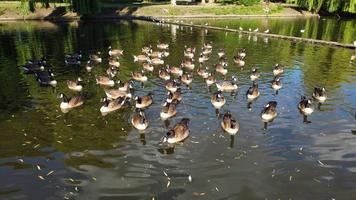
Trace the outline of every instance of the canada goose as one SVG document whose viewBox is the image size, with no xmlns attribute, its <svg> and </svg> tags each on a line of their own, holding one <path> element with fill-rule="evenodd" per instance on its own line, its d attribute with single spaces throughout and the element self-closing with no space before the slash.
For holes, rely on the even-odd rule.
<svg viewBox="0 0 356 200">
<path fill-rule="evenodd" d="M 166 80 L 166 81 L 170 79 L 171 77 L 169 73 L 168 69 L 162 69 L 164 70 L 160 69 L 159 72 L 159 77 L 164 80 Z"/>
<path fill-rule="evenodd" d="M 223 119 L 221 123 L 221 127 L 224 128 L 222 129 L 231 135 L 236 135 L 236 134 L 239 130 L 239 124 L 232 116 L 230 112 L 226 112 L 223 117 Z"/>
<path fill-rule="evenodd" d="M 277 94 L 278 90 L 282 88 L 282 83 L 279 77 L 273 77 L 275 78 L 271 81 L 271 85 L 274 91 L 275 89 Z"/>
<path fill-rule="evenodd" d="M 184 56 L 191 59 L 194 57 L 194 53 L 193 52 L 185 51 L 184 52 Z"/>
<path fill-rule="evenodd" d="M 110 59 L 109 62 L 109 66 L 113 66 L 118 67 L 120 66 L 120 62 L 116 59 L 118 58 L 114 59 Z"/>
<path fill-rule="evenodd" d="M 212 49 L 213 48 L 211 40 L 210 42 L 206 43 L 203 44 L 203 48 L 206 49 Z"/>
<path fill-rule="evenodd" d="M 134 55 L 133 54 L 134 62 L 146 62 L 150 59 L 145 55 L 136 55 L 138 56 Z"/>
<path fill-rule="evenodd" d="M 221 58 L 225 56 L 225 52 L 224 49 L 219 49 L 218 54 L 219 58 Z"/>
<path fill-rule="evenodd" d="M 162 53 L 162 57 L 167 57 L 171 54 L 165 49 L 160 53 Z"/>
<path fill-rule="evenodd" d="M 74 53 L 65 55 L 66 58 L 74 58 L 78 60 L 81 60 L 82 58 L 82 51 L 81 50 L 78 52 Z"/>
<path fill-rule="evenodd" d="M 223 96 L 221 91 L 217 91 L 216 93 L 211 96 L 211 102 L 215 109 L 219 109 L 223 106 L 225 105 L 226 101 L 225 97 Z"/>
<path fill-rule="evenodd" d="M 163 60 L 159 58 L 154 58 L 150 60 L 147 61 L 150 63 L 154 65 L 163 65 L 164 64 L 164 60 Z"/>
<path fill-rule="evenodd" d="M 216 83 L 217 89 L 220 91 L 233 92 L 237 90 L 238 88 L 237 84 L 236 83 L 237 80 L 236 77 L 233 76 L 231 81 L 223 81 L 219 83 Z"/>
<path fill-rule="evenodd" d="M 165 102 L 162 107 L 160 113 L 160 117 L 164 120 L 165 120 L 172 117 L 176 115 L 177 112 L 176 107 L 178 103 L 179 102 L 175 99 L 169 102 L 165 101 Z"/>
<path fill-rule="evenodd" d="M 69 54 L 65 55 L 65 64 L 68 65 L 80 65 L 81 63 L 82 56 L 81 51 L 78 53 Z"/>
<path fill-rule="evenodd" d="M 142 71 L 140 72 L 132 72 L 132 76 L 133 80 L 140 82 L 142 82 L 142 83 L 147 81 L 148 79 L 148 77 L 143 74 L 144 72 Z"/>
<path fill-rule="evenodd" d="M 142 53 L 147 54 L 150 52 L 151 52 L 152 48 L 151 44 L 150 46 L 143 47 L 142 49 Z"/>
<path fill-rule="evenodd" d="M 195 67 L 195 65 L 193 61 L 195 60 L 190 59 L 188 60 L 186 60 L 182 61 L 182 66 L 189 70 L 193 70 Z"/>
<path fill-rule="evenodd" d="M 86 64 L 85 69 L 86 67 L 87 72 L 92 72 L 90 71 L 94 68 L 94 64 L 89 60 Z"/>
<path fill-rule="evenodd" d="M 62 102 L 60 103 L 60 107 L 61 109 L 66 110 L 80 106 L 83 104 L 83 97 L 80 95 L 75 96 L 68 98 L 65 94 L 61 93 L 60 92 L 59 98 L 62 98 Z"/>
<path fill-rule="evenodd" d="M 126 92 L 128 93 L 132 88 L 133 90 L 132 81 L 133 80 L 130 80 L 126 82 L 122 83 L 119 79 L 118 84 L 119 84 L 123 85 L 120 87 L 119 85 L 118 89 L 119 91 Z"/>
<path fill-rule="evenodd" d="M 202 48 L 202 54 L 205 56 L 207 56 L 211 54 L 212 53 L 212 49 Z"/>
<path fill-rule="evenodd" d="M 40 71 L 44 71 L 47 65 L 47 63 L 45 59 L 47 59 L 44 57 L 39 60 L 33 59 L 34 60 L 29 60 L 26 64 L 22 66 L 23 69 L 25 74 L 34 73 Z"/>
<path fill-rule="evenodd" d="M 204 68 L 201 66 L 197 68 L 197 74 L 203 78 L 205 79 L 208 78 L 209 74 L 208 70 L 207 72 L 207 67 Z"/>
<path fill-rule="evenodd" d="M 80 92 L 83 88 L 83 87 L 80 83 L 82 80 L 79 76 L 76 81 L 70 80 L 67 81 L 67 85 L 69 89 L 75 91 Z"/>
<path fill-rule="evenodd" d="M 169 44 L 162 43 L 158 43 L 157 46 L 158 49 L 168 49 L 169 48 Z"/>
<path fill-rule="evenodd" d="M 130 92 L 128 91 L 123 91 L 119 89 L 104 89 L 105 93 L 107 97 L 107 98 L 111 99 L 126 98 L 124 97 L 128 98 L 131 98 L 132 96 Z"/>
<path fill-rule="evenodd" d="M 173 74 L 177 76 L 182 76 L 183 72 L 182 68 L 181 67 L 169 66 L 167 64 L 167 68 L 171 74 Z"/>
<path fill-rule="evenodd" d="M 259 80 L 260 74 L 261 73 L 259 73 L 257 68 L 253 68 L 251 72 L 250 79 L 253 81 L 257 80 L 258 78 Z"/>
<path fill-rule="evenodd" d="M 113 78 L 114 77 L 116 76 L 118 72 L 116 68 L 117 67 L 112 66 L 108 66 L 110 67 L 106 70 L 106 72 L 108 76 Z"/>
<path fill-rule="evenodd" d="M 313 98 L 317 100 L 318 102 L 323 103 L 325 102 L 327 97 L 325 88 L 323 87 L 315 87 L 314 90 L 313 95 L 312 93 Z"/>
<path fill-rule="evenodd" d="M 174 79 L 169 79 L 171 80 L 167 80 L 165 84 L 165 88 L 169 91 L 171 92 L 175 92 L 178 88 L 178 84 L 176 80 Z"/>
<path fill-rule="evenodd" d="M 153 97 L 152 99 L 153 93 L 151 92 L 149 93 L 148 94 L 148 95 L 140 97 L 138 96 L 135 97 L 136 105 L 135 103 L 136 108 L 140 108 L 141 109 L 149 107 L 153 102 Z"/>
<path fill-rule="evenodd" d="M 99 56 L 101 56 L 101 52 L 97 52 L 97 54 L 91 54 L 89 57 L 90 60 L 96 62 L 100 62 L 98 63 L 102 62 L 102 58 Z"/>
<path fill-rule="evenodd" d="M 168 95 L 167 101 L 170 102 L 174 100 L 178 100 L 176 101 L 179 102 L 182 100 L 181 88 L 176 88 L 178 89 L 174 92 L 170 92 L 170 90 L 167 95 Z"/>
<path fill-rule="evenodd" d="M 194 47 L 187 47 L 185 44 L 184 51 L 186 52 L 193 53 L 194 54 L 196 50 L 196 48 Z"/>
<path fill-rule="evenodd" d="M 307 99 L 304 95 L 303 97 L 302 95 L 301 100 L 298 105 L 298 108 L 303 115 L 310 115 L 314 112 L 314 108 L 312 103 L 310 99 Z"/>
<path fill-rule="evenodd" d="M 271 101 L 267 103 L 263 109 L 261 113 L 261 117 L 264 122 L 269 122 L 276 118 L 277 117 L 277 113 L 276 109 L 277 103 L 276 101 Z"/>
<path fill-rule="evenodd" d="M 189 85 L 190 85 L 193 80 L 193 77 L 191 73 L 184 73 L 181 78 L 181 80 L 184 84 Z"/>
<path fill-rule="evenodd" d="M 214 75 L 210 73 L 209 72 L 208 76 L 205 81 L 206 81 L 207 86 L 210 86 L 214 84 L 215 82 L 216 84 L 216 79 Z"/>
<path fill-rule="evenodd" d="M 146 70 L 150 72 L 154 71 L 154 67 L 149 63 L 143 63 L 143 69 Z"/>
<path fill-rule="evenodd" d="M 273 70 L 273 74 L 276 76 L 277 76 L 283 73 L 284 72 L 284 68 L 283 65 L 279 64 L 276 64 Z"/>
<path fill-rule="evenodd" d="M 198 58 L 199 63 L 201 63 L 205 62 L 209 60 L 209 57 L 206 56 L 201 53 L 199 59 Z"/>
<path fill-rule="evenodd" d="M 121 49 L 112 49 L 112 47 L 110 46 L 108 47 L 109 51 L 108 53 L 110 57 L 111 56 L 118 56 L 123 55 L 123 52 L 125 52 Z"/>
<path fill-rule="evenodd" d="M 124 97 L 120 97 L 116 99 L 109 100 L 108 98 L 104 97 L 102 100 L 103 104 L 101 108 L 100 107 L 100 112 L 104 115 L 110 112 L 116 111 L 116 110 L 120 109 L 124 105 L 126 98 Z"/>
<path fill-rule="evenodd" d="M 246 49 L 244 48 L 240 49 L 239 49 L 237 53 L 237 56 L 243 59 L 244 58 L 246 57 Z"/>
<path fill-rule="evenodd" d="M 148 54 L 150 58 L 157 58 L 162 59 L 160 58 L 164 57 L 163 52 L 157 51 L 153 51 L 152 48 Z"/>
<path fill-rule="evenodd" d="M 111 87 L 115 85 L 114 79 L 113 81 L 110 77 L 104 76 L 96 76 L 96 84 L 103 85 L 103 86 L 107 86 Z"/>
<path fill-rule="evenodd" d="M 190 133 L 189 129 L 188 124 L 190 120 L 186 118 L 183 118 L 180 122 L 175 125 L 174 126 L 170 131 L 166 133 L 166 134 L 161 140 L 161 142 L 165 143 L 166 142 L 172 144 L 184 141 L 189 135 Z"/>
<path fill-rule="evenodd" d="M 148 127 L 149 123 L 149 120 L 147 118 L 145 114 L 142 110 L 138 110 L 133 116 L 131 122 L 134 127 L 139 130 L 144 130 Z"/>
<path fill-rule="evenodd" d="M 246 95 L 249 100 L 253 100 L 257 98 L 258 96 L 259 98 L 260 93 L 258 87 L 258 86 L 254 81 L 251 87 L 250 86 L 246 93 Z"/>
<path fill-rule="evenodd" d="M 55 86 L 57 85 L 57 81 L 54 78 L 54 74 L 52 70 L 53 69 L 48 69 L 45 71 L 39 71 L 35 72 L 35 75 L 36 79 L 40 84 L 41 85 L 47 86 L 48 85 Z"/>
<path fill-rule="evenodd" d="M 226 67 L 226 65 L 223 65 L 219 63 L 215 65 L 215 71 L 219 73 L 224 76 L 226 75 L 228 71 Z"/>
<path fill-rule="evenodd" d="M 245 62 L 243 57 L 239 56 L 234 56 L 233 61 L 233 62 L 241 67 L 244 67 L 245 66 Z"/>
</svg>

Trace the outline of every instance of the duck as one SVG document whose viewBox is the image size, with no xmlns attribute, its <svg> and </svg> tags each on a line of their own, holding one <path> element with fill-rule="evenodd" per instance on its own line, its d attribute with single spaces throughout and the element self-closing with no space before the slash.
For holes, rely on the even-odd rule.
<svg viewBox="0 0 356 200">
<path fill-rule="evenodd" d="M 149 63 L 143 63 L 143 69 L 146 70 L 150 72 L 154 71 L 154 67 Z"/>
<path fill-rule="evenodd" d="M 114 79 L 113 81 L 110 77 L 104 76 L 96 76 L 96 84 L 110 87 L 113 87 L 115 84 Z"/>
<path fill-rule="evenodd" d="M 202 54 L 206 56 L 210 55 L 212 53 L 212 49 L 204 48 L 202 48 Z"/>
<path fill-rule="evenodd" d="M 35 72 L 35 76 L 37 81 L 41 84 L 39 85 L 48 86 L 55 86 L 57 85 L 57 81 L 54 78 L 54 74 L 52 69 L 48 68 L 47 70 L 43 71 L 39 71 Z"/>
<path fill-rule="evenodd" d="M 191 121 L 187 118 L 183 118 L 180 122 L 174 125 L 172 129 L 168 132 L 166 134 L 161 140 L 161 142 L 166 143 L 166 142 L 170 144 L 178 143 L 184 141 L 188 136 L 189 138 L 190 131 L 188 125 L 188 123 Z"/>
<path fill-rule="evenodd" d="M 274 77 L 275 76 L 281 75 L 284 71 L 284 66 L 280 64 L 276 64 L 273 70 Z"/>
<path fill-rule="evenodd" d="M 157 58 L 162 59 L 160 58 L 164 57 L 163 52 L 157 51 L 153 51 L 152 48 L 148 54 L 150 58 Z"/>
<path fill-rule="evenodd" d="M 186 51 L 185 49 L 184 53 L 184 57 L 186 57 L 190 59 L 192 59 L 194 57 L 194 53 L 190 51 Z"/>
<path fill-rule="evenodd" d="M 167 80 L 165 84 L 165 87 L 168 91 L 173 92 L 177 91 L 178 87 L 178 82 L 174 79 L 169 79 L 171 80 Z"/>
<path fill-rule="evenodd" d="M 134 61 L 135 62 L 146 62 L 150 59 L 145 55 L 141 55 L 143 54 L 139 55 L 135 56 L 137 55 L 133 55 Z"/>
<path fill-rule="evenodd" d="M 91 54 L 89 57 L 90 60 L 94 62 L 98 62 L 101 63 L 102 62 L 102 58 L 99 56 L 101 56 L 101 52 L 97 52 L 97 54 Z"/>
<path fill-rule="evenodd" d="M 196 48 L 194 47 L 187 47 L 185 44 L 184 49 L 185 52 L 193 53 L 194 54 L 196 50 Z"/>
<path fill-rule="evenodd" d="M 154 58 L 149 60 L 148 61 L 148 62 L 154 65 L 163 65 L 164 64 L 164 60 L 163 60 L 159 58 Z"/>
<path fill-rule="evenodd" d="M 309 99 L 305 96 L 301 96 L 301 99 L 298 105 L 298 108 L 303 115 L 310 115 L 314 112 L 314 108 L 312 103 L 310 99 Z"/>
<path fill-rule="evenodd" d="M 167 94 L 168 96 L 167 101 L 170 102 L 174 100 L 177 100 L 178 103 L 182 100 L 183 96 L 182 98 L 181 88 L 176 88 L 178 89 L 174 92 L 169 91 Z"/>
<path fill-rule="evenodd" d="M 210 42 L 206 43 L 203 44 L 203 48 L 206 49 L 212 49 L 213 48 L 211 40 Z"/>
<path fill-rule="evenodd" d="M 219 49 L 218 54 L 219 58 L 221 58 L 225 57 L 225 53 L 224 49 Z"/>
<path fill-rule="evenodd" d="M 225 112 L 223 116 L 223 120 L 221 122 L 221 126 L 223 130 L 231 135 L 236 135 L 239 130 L 239 124 L 232 116 L 230 112 Z"/>
<path fill-rule="evenodd" d="M 205 79 L 207 86 L 210 86 L 214 84 L 215 82 L 216 84 L 216 79 L 214 75 L 210 73 L 209 73 L 207 78 Z"/>
<path fill-rule="evenodd" d="M 233 62 L 241 67 L 244 67 L 245 65 L 245 61 L 243 57 L 239 56 L 234 56 L 233 61 Z"/>
<path fill-rule="evenodd" d="M 119 89 L 104 89 L 106 95 L 108 99 L 112 99 L 125 98 L 131 98 L 132 96 L 132 94 L 128 91 L 123 91 Z"/>
<path fill-rule="evenodd" d="M 189 85 L 192 83 L 193 79 L 193 77 L 191 73 L 184 73 L 181 78 L 181 80 L 184 84 Z"/>
<path fill-rule="evenodd" d="M 167 57 L 171 54 L 166 50 L 168 49 L 164 49 L 161 53 L 162 53 L 162 57 L 166 58 Z"/>
<path fill-rule="evenodd" d="M 261 73 L 259 73 L 257 68 L 253 68 L 251 72 L 250 79 L 253 81 L 257 80 L 258 78 L 259 80 L 260 74 Z"/>
<path fill-rule="evenodd" d="M 216 83 L 217 89 L 220 91 L 233 92 L 237 90 L 238 88 L 238 87 L 236 83 L 237 80 L 235 76 L 232 76 L 232 80 L 230 81 L 223 81 L 219 83 Z"/>
<path fill-rule="evenodd" d="M 215 109 L 219 109 L 223 106 L 225 105 L 226 101 L 225 97 L 222 95 L 222 91 L 217 91 L 216 93 L 211 96 L 211 102 Z"/>
<path fill-rule="evenodd" d="M 189 70 L 194 70 L 195 66 L 194 61 L 193 59 L 188 59 L 190 60 L 186 60 L 182 61 L 182 64 L 181 65 L 185 68 Z"/>
<path fill-rule="evenodd" d="M 83 87 L 83 86 L 79 83 L 83 81 L 82 80 L 79 76 L 76 81 L 70 80 L 67 81 L 67 85 L 69 89 L 75 91 L 79 92 L 82 91 Z"/>
<path fill-rule="evenodd" d="M 253 100 L 257 98 L 258 96 L 259 98 L 260 93 L 258 88 L 258 84 L 254 82 L 253 83 L 251 87 L 250 86 L 246 93 L 246 97 L 250 100 Z"/>
<path fill-rule="evenodd" d="M 269 101 L 264 107 L 260 115 L 262 119 L 262 121 L 267 122 L 273 121 L 277 116 L 276 105 L 277 107 L 277 102 L 275 101 Z"/>
<path fill-rule="evenodd" d="M 83 98 L 81 95 L 79 95 L 71 97 L 68 98 L 64 93 L 60 93 L 59 96 L 62 100 L 61 104 L 60 102 L 60 107 L 62 110 L 66 110 L 74 108 L 80 106 L 84 103 Z"/>
<path fill-rule="evenodd" d="M 148 77 L 143 74 L 144 72 L 142 71 L 140 72 L 132 72 L 132 76 L 133 80 L 140 82 L 142 82 L 142 83 L 147 81 L 148 79 Z"/>
<path fill-rule="evenodd" d="M 198 66 L 197 73 L 198 75 L 205 79 L 208 78 L 209 74 L 210 73 L 206 70 L 209 69 L 207 67 L 203 68 L 201 65 L 199 68 Z"/>
<path fill-rule="evenodd" d="M 135 101 L 136 101 L 135 107 L 141 109 L 149 107 L 153 102 L 153 97 L 152 99 L 153 93 L 151 92 L 149 92 L 148 95 L 140 97 L 138 96 L 135 97 Z"/>
<path fill-rule="evenodd" d="M 121 108 L 125 103 L 126 97 L 120 97 L 116 99 L 109 100 L 108 98 L 104 97 L 102 100 L 103 104 L 101 108 L 100 107 L 100 112 L 104 115 L 110 112 L 116 111 L 117 110 Z"/>
<path fill-rule="evenodd" d="M 158 42 L 157 47 L 159 49 L 163 49 L 161 50 L 165 49 L 168 49 L 169 48 L 169 44 L 162 43 Z"/>
<path fill-rule="evenodd" d="M 317 100 L 318 102 L 323 103 L 325 102 L 327 98 L 326 91 L 324 87 L 315 87 L 314 90 L 313 95 L 312 93 L 313 98 Z"/>
<path fill-rule="evenodd" d="M 277 91 L 281 89 L 282 87 L 283 86 L 281 81 L 279 77 L 274 77 L 274 78 L 271 82 L 271 86 L 273 89 L 273 90 Z"/>
<path fill-rule="evenodd" d="M 224 65 L 219 63 L 215 65 L 215 71 L 224 76 L 227 74 L 228 70 L 227 71 L 226 65 Z"/>
<path fill-rule="evenodd" d="M 133 116 L 131 120 L 132 125 L 138 130 L 142 130 L 140 131 L 147 129 L 147 128 L 149 124 L 149 120 L 147 118 L 145 114 L 142 110 L 138 110 Z"/>
<path fill-rule="evenodd" d="M 109 62 L 109 66 L 121 67 L 120 66 L 120 62 L 116 59 L 118 58 L 114 59 L 110 59 Z"/>
<path fill-rule="evenodd" d="M 171 79 L 171 77 L 169 73 L 168 69 L 165 69 L 161 70 L 160 68 L 159 73 L 159 77 L 162 79 L 167 81 L 167 80 Z"/>
<path fill-rule="evenodd" d="M 177 112 L 176 107 L 178 103 L 179 102 L 175 99 L 169 102 L 166 100 L 161 109 L 160 114 L 161 119 L 165 120 L 169 118 L 171 118 L 175 116 Z"/>
<path fill-rule="evenodd" d="M 108 47 L 109 51 L 108 52 L 109 56 L 118 56 L 123 55 L 124 50 L 120 49 L 112 49 L 112 47 L 110 46 Z"/>
</svg>

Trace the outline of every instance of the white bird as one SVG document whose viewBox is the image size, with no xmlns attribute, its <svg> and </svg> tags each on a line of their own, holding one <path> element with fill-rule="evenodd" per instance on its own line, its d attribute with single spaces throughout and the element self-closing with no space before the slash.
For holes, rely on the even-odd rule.
<svg viewBox="0 0 356 200">
<path fill-rule="evenodd" d="M 269 29 L 268 29 L 263 32 L 267 34 L 269 33 Z"/>
<path fill-rule="evenodd" d="M 254 31 L 254 32 L 258 32 L 259 30 L 257 27 Z"/>
<path fill-rule="evenodd" d="M 228 29 L 228 26 L 224 27 L 227 29 Z"/>
<path fill-rule="evenodd" d="M 355 40 L 353 44 L 354 46 L 356 49 L 356 42 Z"/>
<path fill-rule="evenodd" d="M 306 31 L 303 29 L 301 29 L 300 32 L 303 33 Z"/>
<path fill-rule="evenodd" d="M 251 33 L 252 29 L 251 28 L 248 29 Z"/>
<path fill-rule="evenodd" d="M 240 29 L 238 30 L 243 31 L 243 28 L 241 27 L 238 28 Z"/>
<path fill-rule="evenodd" d="M 205 23 L 205 26 L 209 26 L 209 24 L 207 23 Z"/>
</svg>

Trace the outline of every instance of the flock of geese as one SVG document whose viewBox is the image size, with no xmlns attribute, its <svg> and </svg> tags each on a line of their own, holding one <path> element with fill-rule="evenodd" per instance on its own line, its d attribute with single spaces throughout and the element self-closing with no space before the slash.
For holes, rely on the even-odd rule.
<svg viewBox="0 0 356 200">
<path fill-rule="evenodd" d="M 144 96 L 132 96 L 133 86 L 134 82 L 144 83 L 149 80 L 144 71 L 153 72 L 155 68 L 158 68 L 158 77 L 164 81 L 167 92 L 167 96 L 161 108 L 160 115 L 161 119 L 166 120 L 175 116 L 177 112 L 177 106 L 183 99 L 181 88 L 185 85 L 189 87 L 193 80 L 193 73 L 195 70 L 197 75 L 203 78 L 209 87 L 216 85 L 217 91 L 211 97 L 210 101 L 213 107 L 218 110 L 227 103 L 223 93 L 235 93 L 239 88 L 236 82 L 236 77 L 232 75 L 231 80 L 226 80 L 226 76 L 228 72 L 228 64 L 226 55 L 224 49 L 218 49 L 217 53 L 220 61 L 214 66 L 214 69 L 209 71 L 208 67 L 204 67 L 204 63 L 209 60 L 213 52 L 213 47 L 212 43 L 205 43 L 201 49 L 198 60 L 200 65 L 196 68 L 194 58 L 196 54 L 196 48 L 184 46 L 184 58 L 179 66 L 165 65 L 165 58 L 169 56 L 169 44 L 159 42 L 155 49 L 151 46 L 142 47 L 142 54 L 133 56 L 134 61 L 142 63 L 143 71 L 132 71 L 130 80 L 124 82 L 113 79 L 117 76 L 120 65 L 119 59 L 125 52 L 120 49 L 114 49 L 110 46 L 107 53 L 109 56 L 108 63 L 108 67 L 105 75 L 95 76 L 96 83 L 102 87 L 107 97 L 101 98 L 102 104 L 100 111 L 103 115 L 116 111 L 122 108 L 126 103 L 134 101 L 136 110 L 131 119 L 132 126 L 139 130 L 145 130 L 149 125 L 149 120 L 145 114 L 144 110 L 150 107 L 153 102 L 153 93 L 151 92 Z M 22 66 L 25 73 L 34 75 L 39 84 L 44 85 L 56 86 L 57 82 L 54 77 L 54 74 L 45 57 L 40 59 L 34 59 L 30 60 Z M 67 80 L 67 87 L 78 94 L 70 97 L 61 92 L 59 96 L 62 100 L 60 104 L 61 111 L 65 113 L 73 109 L 83 105 L 85 99 L 81 92 L 83 90 L 82 79 L 78 78 L 75 80 Z M 180 142 L 186 139 L 189 135 L 189 119 L 183 118 L 180 122 L 174 125 L 167 134 L 162 137 L 161 142 L 170 144 Z M 221 125 L 222 129 L 231 135 L 237 134 L 240 127 L 238 122 L 231 113 L 228 111 L 223 114 Z M 267 129 L 267 123 L 272 122 L 277 116 L 277 101 L 269 101 L 262 110 L 260 116 L 264 124 L 264 129 Z M 246 93 L 246 97 L 250 103 L 259 97 L 260 94 L 258 85 L 256 81 L 260 78 L 260 74 L 257 68 L 253 68 L 250 75 L 252 83 Z M 303 95 L 298 105 L 298 109 L 304 117 L 304 123 L 309 123 L 307 116 L 311 115 L 314 111 L 312 100 Z M 280 64 L 276 64 L 273 68 L 274 77 L 270 82 L 271 86 L 277 93 L 282 87 L 281 75 L 284 73 L 284 66 Z M 98 53 L 89 55 L 89 59 L 85 64 L 85 69 L 89 72 L 99 63 L 103 62 L 102 56 L 99 51 Z M 81 52 L 70 54 L 65 56 L 65 65 L 79 65 L 84 61 Z M 232 60 L 236 66 L 241 68 L 245 66 L 246 49 L 238 49 Z M 317 87 L 312 94 L 313 99 L 321 104 L 327 99 L 325 88 L 321 88 Z M 217 80 L 216 74 L 223 76 L 224 80 Z"/>
</svg>

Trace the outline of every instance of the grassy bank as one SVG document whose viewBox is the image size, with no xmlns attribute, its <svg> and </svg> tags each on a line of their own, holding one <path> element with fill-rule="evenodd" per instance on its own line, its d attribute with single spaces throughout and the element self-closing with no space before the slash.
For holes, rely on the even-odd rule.
<svg viewBox="0 0 356 200">
<path fill-rule="evenodd" d="M 270 4 L 268 13 L 266 12 L 266 8 L 263 4 L 259 4 L 250 6 L 232 5 L 222 5 L 218 4 L 206 5 L 184 5 L 172 6 L 169 4 L 151 4 L 140 3 L 136 4 L 101 4 L 101 13 L 97 15 L 93 14 L 89 16 L 93 18 L 125 16 L 141 16 L 164 17 L 197 17 L 232 16 L 236 15 L 241 16 L 246 15 L 263 16 L 267 15 L 272 16 L 303 16 L 303 14 L 291 8 L 287 8 L 280 6 L 277 4 Z M 50 19 L 73 18 L 79 17 L 74 13 L 68 13 L 68 4 L 51 3 L 50 9 L 43 8 L 41 4 L 36 5 L 36 11 L 33 13 L 29 12 L 25 12 L 21 6 L 20 2 L 0 2 L 0 19 Z"/>
</svg>

